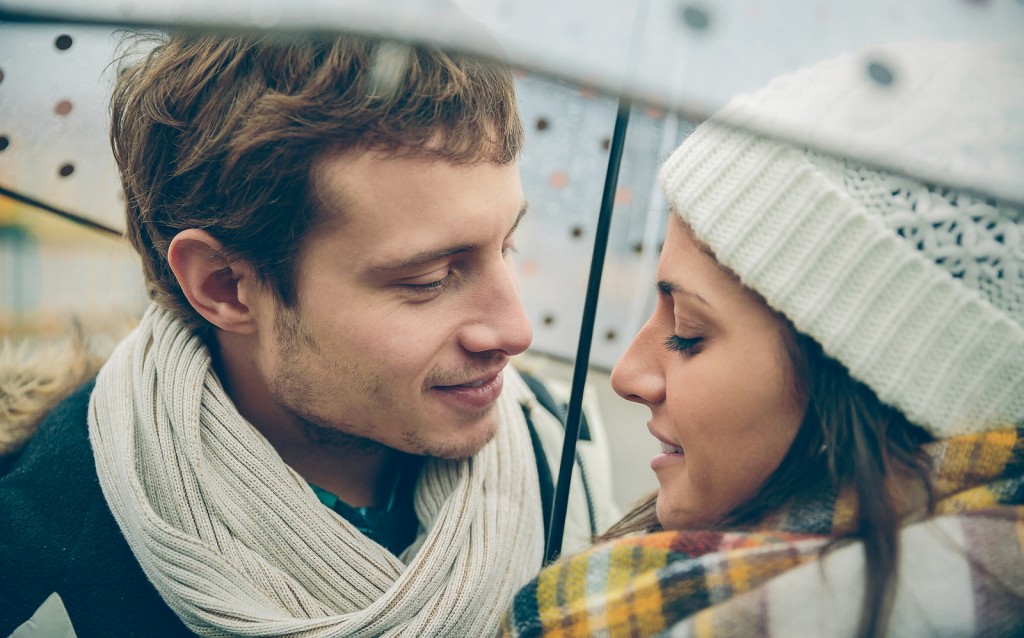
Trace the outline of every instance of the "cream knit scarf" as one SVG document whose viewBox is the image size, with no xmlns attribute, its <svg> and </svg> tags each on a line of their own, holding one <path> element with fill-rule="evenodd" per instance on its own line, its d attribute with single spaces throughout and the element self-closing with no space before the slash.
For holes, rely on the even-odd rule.
<svg viewBox="0 0 1024 638">
<path fill-rule="evenodd" d="M 203 343 L 168 312 L 152 306 L 134 332 L 120 344 L 98 376 L 89 411 L 89 429 L 102 491 L 137 560 L 165 601 L 193 631 L 205 636 L 491 636 L 515 591 L 539 570 L 543 555 L 542 522 L 534 455 L 517 398 L 527 390 L 512 369 L 506 369 L 506 389 L 499 400 L 500 425 L 495 439 L 470 460 L 450 461 L 431 459 L 424 463 L 415 496 L 415 510 L 421 525 L 419 537 L 399 560 L 321 504 L 300 475 L 286 465 L 265 439 L 241 417 L 210 368 L 210 356 Z"/>
</svg>

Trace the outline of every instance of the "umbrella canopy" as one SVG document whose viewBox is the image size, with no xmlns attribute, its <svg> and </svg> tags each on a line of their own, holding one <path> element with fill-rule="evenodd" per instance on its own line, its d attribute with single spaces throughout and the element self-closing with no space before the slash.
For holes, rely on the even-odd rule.
<svg viewBox="0 0 1024 638">
<path fill-rule="evenodd" d="M 1024 42 L 1024 3 L 977 0 L 910 0 L 895 4 L 881 0 L 850 3 L 837 0 L 798 0 L 770 5 L 760 0 L 611 0 L 548 2 L 537 0 L 415 0 L 313 0 L 300 4 L 277 0 L 255 0 L 208 3 L 197 0 L 169 3 L 152 0 L 95 0 L 86 4 L 70 0 L 3 0 L 0 10 L 8 15 L 84 22 L 229 27 L 279 31 L 346 30 L 374 33 L 409 41 L 426 41 L 486 55 L 496 55 L 492 40 L 481 38 L 472 21 L 485 25 L 514 64 L 610 93 L 636 95 L 641 101 L 701 118 L 720 107 L 733 95 L 754 89 L 777 75 L 847 51 L 868 50 L 862 63 L 865 79 L 895 89 L 881 106 L 869 95 L 863 104 L 891 112 L 917 106 L 914 92 L 895 90 L 916 83 L 915 70 L 883 45 L 920 39 Z M 1024 153 L 1002 146 L 988 149 L 984 170 L 967 174 L 933 162 L 938 149 L 914 145 L 893 158 L 891 139 L 863 141 L 865 129 L 853 121 L 838 119 L 825 123 L 831 134 L 812 138 L 822 149 L 856 155 L 935 181 L 950 181 L 952 185 L 977 187 L 1006 199 L 1024 202 L 1024 186 L 1013 176 L 1023 174 Z M 1024 76 L 1024 58 L 1018 51 L 993 66 L 970 54 L 949 68 L 951 88 L 927 108 L 955 114 L 963 100 L 980 92 L 999 96 L 1000 103 L 1021 106 L 1022 82 L 1006 82 Z M 1005 114 L 1017 142 L 1024 141 L 1021 111 Z M 789 136 L 795 119 L 777 127 L 767 132 Z"/>
</svg>

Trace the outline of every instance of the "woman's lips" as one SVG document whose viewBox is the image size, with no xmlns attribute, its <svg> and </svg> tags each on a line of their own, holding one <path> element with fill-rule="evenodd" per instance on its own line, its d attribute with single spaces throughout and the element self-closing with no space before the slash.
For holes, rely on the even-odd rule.
<svg viewBox="0 0 1024 638">
<path fill-rule="evenodd" d="M 680 447 L 671 445 L 664 442 L 659 442 L 661 447 L 661 452 L 667 454 L 673 454 L 671 453 L 682 454 L 684 450 Z"/>
<path fill-rule="evenodd" d="M 656 472 L 682 461 L 685 457 L 683 448 L 667 441 L 654 430 L 650 423 L 648 423 L 648 428 L 652 435 L 658 440 L 660 447 L 660 452 L 653 457 L 651 461 L 651 469 Z"/>
</svg>

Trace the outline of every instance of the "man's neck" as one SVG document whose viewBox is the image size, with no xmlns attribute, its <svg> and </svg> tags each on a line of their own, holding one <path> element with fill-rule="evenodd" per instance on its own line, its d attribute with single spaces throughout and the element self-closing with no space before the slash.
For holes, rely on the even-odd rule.
<svg viewBox="0 0 1024 638">
<path fill-rule="evenodd" d="M 288 428 L 270 427 L 270 435 L 260 427 L 256 426 L 268 439 L 286 463 L 300 474 L 304 480 L 330 492 L 353 507 L 383 507 L 389 498 L 398 475 L 403 465 L 407 460 L 407 455 L 363 439 L 338 445 L 309 439 L 303 432 L 296 434 Z"/>
</svg>

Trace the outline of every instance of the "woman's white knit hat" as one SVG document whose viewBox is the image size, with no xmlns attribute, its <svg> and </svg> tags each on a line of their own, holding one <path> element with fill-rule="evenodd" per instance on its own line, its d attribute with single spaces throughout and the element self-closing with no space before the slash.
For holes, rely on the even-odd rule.
<svg viewBox="0 0 1024 638">
<path fill-rule="evenodd" d="M 793 105 L 794 85 L 790 78 L 738 99 L 697 129 L 663 166 L 659 178 L 672 206 L 722 264 L 848 368 L 853 376 L 871 387 L 881 399 L 939 438 L 1024 422 L 1024 209 L 995 202 L 759 136 L 733 127 L 731 123 L 756 120 L 758 111 L 771 110 L 783 92 L 787 107 Z M 820 87 L 827 84 L 835 102 L 842 102 L 844 86 L 832 80 L 857 60 L 849 57 L 820 64 L 799 74 L 814 97 L 811 107 L 822 108 Z"/>
</svg>

